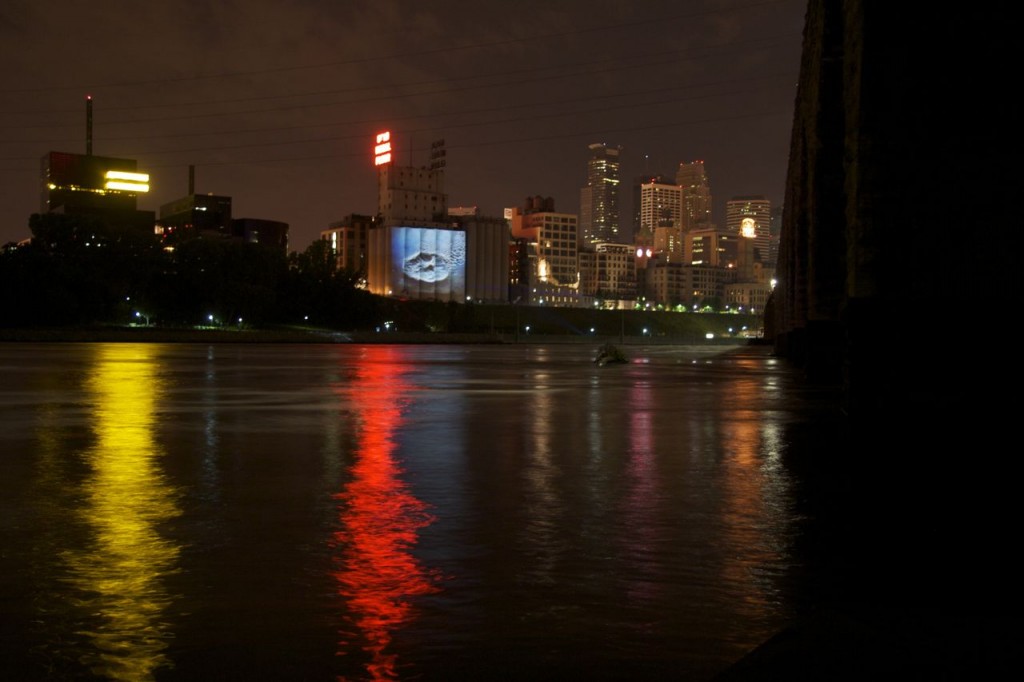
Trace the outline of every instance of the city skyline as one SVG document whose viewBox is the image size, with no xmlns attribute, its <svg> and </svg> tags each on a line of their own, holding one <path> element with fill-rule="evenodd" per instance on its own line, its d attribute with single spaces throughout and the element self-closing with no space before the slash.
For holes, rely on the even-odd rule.
<svg viewBox="0 0 1024 682">
<path fill-rule="evenodd" d="M 38 210 L 39 159 L 49 151 L 85 152 L 84 96 L 94 96 L 94 152 L 98 155 L 136 159 L 140 170 L 152 174 L 152 191 L 138 206 L 152 211 L 187 194 L 189 165 L 196 165 L 196 193 L 231 196 L 236 215 L 281 220 L 291 225 L 290 248 L 301 250 L 332 223 L 351 213 L 373 214 L 376 200 L 376 175 L 370 153 L 375 132 L 393 130 L 396 163 L 426 166 L 432 141 L 445 137 L 448 151 L 445 186 L 450 206 L 477 205 L 484 215 L 496 215 L 530 195 L 554 196 L 561 210 L 576 213 L 590 144 L 600 142 L 622 147 L 622 178 L 650 172 L 672 173 L 681 161 L 704 158 L 715 190 L 716 208 L 733 195 L 761 194 L 781 203 L 804 10 L 804 2 L 685 3 L 661 9 L 622 7 L 599 17 L 577 2 L 509 8 L 491 2 L 460 12 L 450 2 L 404 12 L 396 2 L 343 8 L 304 1 L 291 6 L 265 1 L 245 6 L 245 12 L 190 12 L 190 6 L 157 2 L 110 20 L 75 6 L 45 12 L 24 1 L 4 6 L 0 49 L 11 66 L 0 115 L 0 243 L 29 237 L 28 216 Z M 620 217 L 630 215 L 629 192 L 621 193 Z"/>
</svg>

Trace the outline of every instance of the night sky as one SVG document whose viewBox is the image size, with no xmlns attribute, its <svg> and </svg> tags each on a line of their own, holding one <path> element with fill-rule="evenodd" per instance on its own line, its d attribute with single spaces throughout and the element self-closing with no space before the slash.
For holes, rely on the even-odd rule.
<svg viewBox="0 0 1024 682">
<path fill-rule="evenodd" d="M 804 0 L 754 0 L 621 2 L 566 0 L 367 2 L 249 0 L 149 2 L 5 0 L 0 7 L 0 54 L 4 68 L 0 122 L 0 244 L 29 237 L 28 216 L 39 209 L 39 160 L 47 151 L 85 152 L 85 95 L 94 99 L 94 154 L 137 159 L 141 171 L 150 172 L 153 191 L 139 200 L 139 209 L 152 210 L 187 193 L 188 164 L 196 165 L 196 192 L 232 196 L 234 216 L 281 220 L 291 224 L 290 249 L 303 250 L 331 222 L 349 213 L 375 213 L 376 189 L 371 149 L 375 132 L 391 129 L 398 164 L 426 165 L 431 141 L 444 138 L 447 148 L 446 188 L 450 206 L 478 206 L 485 215 L 498 215 L 532 195 L 553 196 L 558 211 L 577 212 L 590 142 L 622 145 L 622 224 L 631 229 L 631 180 L 640 173 L 674 173 L 679 162 L 704 159 L 715 199 L 715 222 L 724 225 L 724 202 L 733 195 L 766 194 L 774 203 L 782 200 L 805 7 Z"/>
</svg>

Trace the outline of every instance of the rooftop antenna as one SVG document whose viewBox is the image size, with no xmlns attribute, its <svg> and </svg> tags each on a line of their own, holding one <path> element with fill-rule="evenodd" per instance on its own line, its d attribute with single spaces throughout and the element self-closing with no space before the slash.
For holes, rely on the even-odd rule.
<svg viewBox="0 0 1024 682">
<path fill-rule="evenodd" d="M 91 95 L 86 95 L 86 156 L 92 156 L 93 138 L 93 112 L 92 99 Z"/>
<path fill-rule="evenodd" d="M 195 191 L 195 166 L 190 163 L 189 167 L 188 182 L 188 196 L 194 195 Z"/>
</svg>

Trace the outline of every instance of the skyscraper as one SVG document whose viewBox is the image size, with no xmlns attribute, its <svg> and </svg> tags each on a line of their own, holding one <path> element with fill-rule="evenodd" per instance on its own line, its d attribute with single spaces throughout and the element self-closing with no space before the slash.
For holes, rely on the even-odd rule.
<svg viewBox="0 0 1024 682">
<path fill-rule="evenodd" d="M 735 234 L 744 234 L 753 230 L 754 247 L 758 252 L 758 258 L 763 263 L 767 263 L 770 256 L 770 248 L 771 202 L 762 195 L 732 197 L 726 204 L 726 228 L 728 232 Z"/>
<path fill-rule="evenodd" d="M 642 186 L 649 183 L 672 184 L 675 179 L 659 174 L 645 174 L 634 178 L 632 188 L 632 232 L 631 239 L 627 239 L 628 242 L 635 243 L 640 239 L 641 233 L 641 194 Z"/>
<path fill-rule="evenodd" d="M 666 258 L 676 260 L 682 256 L 682 197 L 681 188 L 676 185 L 651 182 L 642 185 L 640 201 L 641 229 L 638 242 L 648 246 L 653 245 L 656 252 L 663 252 Z"/>
<path fill-rule="evenodd" d="M 587 165 L 587 186 L 581 190 L 580 231 L 583 243 L 588 245 L 597 242 L 620 242 L 619 203 L 619 176 L 621 147 L 610 147 L 602 142 L 589 145 L 590 155 Z"/>
<path fill-rule="evenodd" d="M 682 230 L 687 230 L 710 227 L 712 218 L 712 197 L 709 182 L 704 167 L 704 161 L 699 160 L 688 163 L 681 163 L 676 176 L 676 184 L 682 188 L 683 215 Z"/>
</svg>

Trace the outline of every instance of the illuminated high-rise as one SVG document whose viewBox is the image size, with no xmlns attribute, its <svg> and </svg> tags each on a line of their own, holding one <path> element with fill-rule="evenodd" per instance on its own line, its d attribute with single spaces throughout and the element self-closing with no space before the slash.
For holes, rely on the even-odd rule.
<svg viewBox="0 0 1024 682">
<path fill-rule="evenodd" d="M 726 204 L 726 228 L 728 232 L 735 234 L 752 233 L 758 260 L 764 263 L 768 262 L 770 255 L 771 202 L 762 195 L 732 197 Z"/>
<path fill-rule="evenodd" d="M 688 163 L 681 163 L 676 174 L 676 184 L 680 186 L 682 194 L 683 216 L 682 228 L 685 230 L 710 228 L 712 218 L 712 197 L 709 182 L 704 167 L 704 161 L 698 160 Z"/>
<path fill-rule="evenodd" d="M 587 186 L 581 190 L 580 227 L 581 241 L 587 244 L 598 242 L 620 242 L 619 199 L 619 179 L 621 147 L 611 147 L 603 143 L 589 144 L 590 156 L 587 165 Z"/>
<path fill-rule="evenodd" d="M 635 177 L 632 184 L 632 234 L 622 236 L 632 238 L 627 240 L 631 243 L 635 243 L 641 241 L 641 196 L 642 186 L 649 183 L 668 184 L 673 184 L 675 179 L 659 174 L 645 174 L 640 176 Z"/>
<path fill-rule="evenodd" d="M 679 241 L 682 224 L 682 197 L 681 188 L 677 185 L 649 182 L 641 185 L 640 198 L 640 231 L 637 239 L 639 244 L 652 245 L 655 241 L 655 235 L 661 235 L 663 239 Z"/>
</svg>

